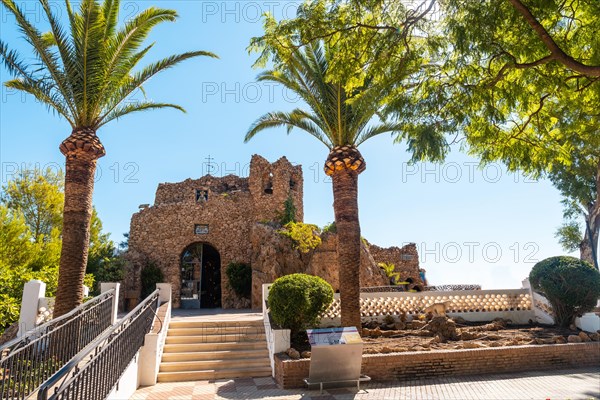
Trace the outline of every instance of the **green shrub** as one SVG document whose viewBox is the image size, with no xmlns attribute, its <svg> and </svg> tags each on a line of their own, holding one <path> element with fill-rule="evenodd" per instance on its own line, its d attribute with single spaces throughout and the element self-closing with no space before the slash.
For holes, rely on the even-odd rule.
<svg viewBox="0 0 600 400">
<path fill-rule="evenodd" d="M 306 253 L 320 245 L 322 241 L 319 235 L 319 229 L 316 225 L 310 224 L 306 224 L 299 222 L 289 222 L 278 232 L 281 234 L 293 240 L 294 244 L 294 248 L 304 253 Z"/>
<path fill-rule="evenodd" d="M 530 273 L 529 278 L 532 288 L 545 296 L 551 304 L 556 324 L 567 328 L 573 322 L 576 316 L 592 310 L 595 306 L 600 296 L 600 272 L 588 263 L 574 257 L 560 256 L 549 258 L 537 263 Z"/>
<path fill-rule="evenodd" d="M 294 204 L 292 196 L 290 194 L 284 203 L 284 208 L 283 212 L 278 215 L 279 222 L 283 225 L 285 225 L 291 222 L 296 222 L 296 216 L 297 210 Z"/>
<path fill-rule="evenodd" d="M 296 333 L 301 330 L 318 325 L 319 317 L 329 306 L 333 300 L 334 291 L 331 285 L 321 278 L 316 276 L 304 274 L 290 274 L 277 279 L 271 287 L 268 297 L 268 303 L 271 315 L 275 323 L 283 328 L 292 330 L 292 334 Z"/>
<path fill-rule="evenodd" d="M 226 272 L 231 287 L 238 296 L 245 298 L 250 298 L 251 293 L 252 281 L 252 270 L 250 264 L 241 263 L 237 263 L 231 262 L 227 267 L 225 272 Z"/>
<path fill-rule="evenodd" d="M 156 288 L 156 284 L 164 282 L 164 277 L 162 272 L 156 264 L 149 262 L 143 268 L 141 272 L 141 296 L 142 300 L 152 293 Z"/>
<path fill-rule="evenodd" d="M 337 227 L 335 221 L 326 225 L 322 228 L 322 232 L 325 234 L 326 233 L 337 233 Z"/>
</svg>

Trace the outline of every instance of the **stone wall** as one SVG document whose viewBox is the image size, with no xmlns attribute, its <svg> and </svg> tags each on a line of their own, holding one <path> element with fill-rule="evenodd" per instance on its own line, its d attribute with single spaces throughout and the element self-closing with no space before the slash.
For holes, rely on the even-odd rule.
<svg viewBox="0 0 600 400">
<path fill-rule="evenodd" d="M 600 343 L 592 342 L 590 343 L 516 346 L 497 348 L 458 350 L 440 350 L 424 352 L 411 352 L 367 355 L 363 356 L 361 373 L 369 376 L 374 381 L 398 381 L 431 378 L 445 376 L 475 375 L 521 371 L 532 371 L 595 366 L 600 364 Z M 310 359 L 291 360 L 285 353 L 275 354 L 275 378 L 278 385 L 286 389 L 307 387 L 302 379 L 309 377 Z"/>
<path fill-rule="evenodd" d="M 303 186 L 301 166 L 292 166 L 284 157 L 272 164 L 256 154 L 252 159 L 249 178 L 241 178 L 231 175 L 220 178 L 208 175 L 196 180 L 188 179 L 179 183 L 165 183 L 158 186 L 154 205 L 142 208 L 132 216 L 130 230 L 128 264 L 125 281 L 126 290 L 132 293 L 139 293 L 141 286 L 139 275 L 142 267 L 150 261 L 161 268 L 167 282 L 173 285 L 173 307 L 180 307 L 181 282 L 181 257 L 186 248 L 195 243 L 203 243 L 214 247 L 219 253 L 221 261 L 221 287 L 223 308 L 241 307 L 243 305 L 229 287 L 224 268 L 231 262 L 241 262 L 248 263 L 252 262 L 250 239 L 252 226 L 261 219 L 275 220 L 283 208 L 283 202 L 291 195 L 298 211 L 297 216 L 301 218 L 303 213 L 302 196 Z M 273 182 L 272 193 L 265 193 L 263 185 L 265 177 Z M 195 229 L 197 225 L 208 225 L 208 232 L 199 232 Z"/>
<path fill-rule="evenodd" d="M 252 308 L 261 308 L 261 289 L 263 284 L 272 282 L 277 278 L 284 275 L 295 273 L 305 273 L 320 276 L 332 285 L 334 291 L 339 291 L 338 263 L 337 258 L 337 235 L 332 233 L 322 234 L 322 244 L 315 249 L 305 254 L 293 249 L 292 240 L 276 232 L 278 228 L 265 224 L 256 224 L 252 229 L 251 235 L 252 251 Z M 390 283 L 385 274 L 376 264 L 364 243 L 361 246 L 361 272 L 360 276 L 361 286 L 383 286 Z"/>
<path fill-rule="evenodd" d="M 419 258 L 417 249 L 415 243 L 410 243 L 400 248 L 396 247 L 383 248 L 372 244 L 369 245 L 369 250 L 376 263 L 386 263 L 395 265 L 395 272 L 399 272 L 401 280 L 410 282 L 409 289 L 423 290 L 426 285 L 421 278 L 419 272 Z"/>
</svg>

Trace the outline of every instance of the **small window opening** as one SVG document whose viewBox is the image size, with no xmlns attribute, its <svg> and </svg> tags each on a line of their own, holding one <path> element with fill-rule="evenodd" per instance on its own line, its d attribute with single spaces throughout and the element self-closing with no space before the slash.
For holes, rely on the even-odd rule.
<svg viewBox="0 0 600 400">
<path fill-rule="evenodd" d="M 196 192 L 196 202 L 199 203 L 206 202 L 208 199 L 208 190 L 197 189 Z"/>
<path fill-rule="evenodd" d="M 296 185 L 296 182 L 292 179 L 290 179 L 289 185 L 291 190 L 295 189 Z"/>
<path fill-rule="evenodd" d="M 273 194 L 273 182 L 272 184 L 273 175 L 274 174 L 270 173 L 266 184 L 265 186 L 264 193 L 267 194 Z"/>
</svg>

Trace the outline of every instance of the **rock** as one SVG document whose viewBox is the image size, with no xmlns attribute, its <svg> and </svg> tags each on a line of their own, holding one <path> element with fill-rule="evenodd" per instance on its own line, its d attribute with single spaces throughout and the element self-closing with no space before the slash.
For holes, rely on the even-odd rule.
<svg viewBox="0 0 600 400">
<path fill-rule="evenodd" d="M 311 356 L 311 352 L 309 351 L 304 351 L 301 353 L 301 357 L 304 358 L 310 358 Z"/>
<path fill-rule="evenodd" d="M 376 329 L 371 330 L 371 335 L 369 336 L 376 338 L 382 336 L 382 333 L 379 327 L 374 328 Z"/>
<path fill-rule="evenodd" d="M 436 316 L 425 326 L 422 328 L 435 334 L 439 334 L 445 338 L 453 340 L 459 338 L 456 330 L 456 323 L 452 319 L 442 316 Z"/>
<path fill-rule="evenodd" d="M 481 343 L 477 342 L 466 342 L 462 344 L 462 345 L 464 349 L 473 349 L 487 347 Z"/>
<path fill-rule="evenodd" d="M 554 344 L 555 342 L 554 338 L 538 338 L 534 339 L 537 344 Z"/>
<path fill-rule="evenodd" d="M 376 321 L 371 320 L 365 324 L 365 327 L 370 329 L 374 329 L 379 326 L 379 323 Z"/>
<path fill-rule="evenodd" d="M 408 329 L 420 329 L 427 325 L 427 322 L 424 321 L 414 320 L 410 322 L 407 324 Z"/>
<path fill-rule="evenodd" d="M 402 330 L 406 329 L 406 323 L 404 322 L 396 322 L 394 325 L 394 329 L 397 330 Z"/>
<path fill-rule="evenodd" d="M 567 339 L 568 343 L 581 343 L 582 341 L 581 337 L 580 337 L 577 335 L 569 335 Z"/>
<path fill-rule="evenodd" d="M 387 347 L 383 347 L 380 349 L 380 353 L 385 353 L 383 354 L 391 353 L 394 351 L 391 348 Z"/>
<path fill-rule="evenodd" d="M 489 347 L 498 347 L 502 346 L 502 343 L 497 341 L 493 341 L 488 344 Z"/>
<path fill-rule="evenodd" d="M 362 331 L 362 335 L 363 337 L 367 337 L 371 336 L 371 329 L 365 328 L 363 328 Z"/>
<path fill-rule="evenodd" d="M 588 335 L 591 340 L 594 341 L 600 341 L 600 333 L 589 333 Z"/>
<path fill-rule="evenodd" d="M 289 348 L 286 352 L 287 355 L 292 359 L 300 359 L 300 354 L 297 350 L 293 348 Z"/>
<path fill-rule="evenodd" d="M 390 337 L 396 334 L 397 334 L 397 332 L 393 330 L 385 330 L 387 331 L 382 331 L 382 336 L 385 337 Z"/>
<path fill-rule="evenodd" d="M 567 343 L 566 339 L 562 336 L 556 336 L 552 339 L 554 339 L 554 343 L 558 344 L 562 344 Z"/>
<path fill-rule="evenodd" d="M 481 337 L 482 335 L 478 333 L 472 332 L 465 330 L 464 330 L 460 333 L 459 338 L 462 340 L 468 340 L 477 339 Z"/>
<path fill-rule="evenodd" d="M 585 332 L 581 331 L 578 335 L 581 339 L 582 342 L 590 342 L 591 340 L 589 336 Z"/>
</svg>

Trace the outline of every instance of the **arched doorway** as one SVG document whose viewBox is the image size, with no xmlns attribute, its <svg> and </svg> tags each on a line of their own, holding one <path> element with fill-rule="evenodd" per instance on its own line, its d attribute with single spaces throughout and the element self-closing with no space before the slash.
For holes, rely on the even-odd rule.
<svg viewBox="0 0 600 400">
<path fill-rule="evenodd" d="M 195 243 L 188 246 L 183 252 L 181 258 L 181 308 L 221 308 L 221 265 L 220 254 L 215 248 L 208 244 L 204 243 Z"/>
</svg>

